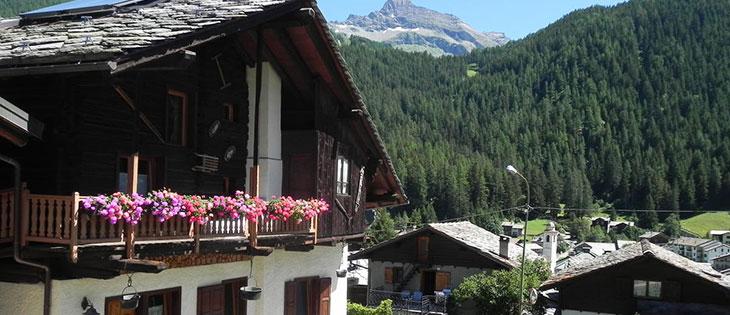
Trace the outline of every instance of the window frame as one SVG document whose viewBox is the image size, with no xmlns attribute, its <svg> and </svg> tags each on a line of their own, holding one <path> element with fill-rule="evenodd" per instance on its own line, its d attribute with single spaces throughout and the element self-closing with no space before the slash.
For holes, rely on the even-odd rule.
<svg viewBox="0 0 730 315">
<path fill-rule="evenodd" d="M 342 154 L 338 154 L 336 159 L 335 166 L 335 192 L 337 196 L 351 196 L 351 185 L 349 173 L 350 173 L 350 168 L 352 164 L 350 160 Z M 345 170 L 342 169 L 344 165 Z"/>
<path fill-rule="evenodd" d="M 225 117 L 223 118 L 227 121 L 231 122 L 235 122 L 237 121 L 236 116 L 236 108 L 233 103 L 229 102 L 224 102 L 223 104 Z"/>
<path fill-rule="evenodd" d="M 131 179 L 129 175 L 129 164 L 133 154 L 118 154 L 116 161 L 116 167 L 115 180 L 114 187 L 120 192 L 129 193 L 128 188 L 129 187 L 124 187 L 124 189 L 120 189 L 120 176 L 123 170 L 127 175 L 127 186 L 129 185 L 129 180 Z M 152 157 L 148 156 L 142 156 L 138 156 L 138 161 L 140 162 L 145 161 L 148 165 L 148 192 L 153 190 L 157 188 L 157 158 Z M 121 159 L 126 159 L 128 167 L 124 170 L 120 167 Z M 138 185 L 137 190 L 139 190 L 139 180 Z M 139 176 L 139 167 L 137 176 Z"/>
<path fill-rule="evenodd" d="M 662 293 L 662 281 L 654 281 L 650 280 L 634 279 L 632 287 L 632 294 L 634 298 L 648 299 L 659 300 L 663 298 Z M 656 296 L 651 295 L 651 288 L 652 284 L 658 284 L 658 295 Z M 637 283 L 643 283 L 644 287 L 643 293 L 637 293 Z"/>
<path fill-rule="evenodd" d="M 184 92 L 184 91 L 172 88 L 167 89 L 165 104 L 165 135 L 167 144 L 177 146 L 187 146 L 188 141 L 188 113 L 189 101 L 188 93 Z M 181 120 L 180 133 L 180 143 L 171 142 L 171 137 L 172 129 L 170 125 L 170 117 L 168 116 L 170 111 L 170 96 L 182 98 Z"/>
</svg>

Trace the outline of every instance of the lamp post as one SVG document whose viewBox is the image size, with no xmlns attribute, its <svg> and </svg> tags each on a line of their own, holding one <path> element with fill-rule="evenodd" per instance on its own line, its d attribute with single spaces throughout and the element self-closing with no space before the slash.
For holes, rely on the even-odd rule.
<svg viewBox="0 0 730 315">
<path fill-rule="evenodd" d="M 526 185 L 526 194 L 525 217 L 525 221 L 523 231 L 523 246 L 521 261 L 520 289 L 519 310 L 519 314 L 521 315 L 523 311 L 524 287 L 524 282 L 525 264 L 527 235 L 529 218 L 530 204 L 530 192 L 529 183 L 527 179 L 512 165 L 508 165 L 506 168 L 508 172 L 518 176 L 523 179 Z"/>
</svg>

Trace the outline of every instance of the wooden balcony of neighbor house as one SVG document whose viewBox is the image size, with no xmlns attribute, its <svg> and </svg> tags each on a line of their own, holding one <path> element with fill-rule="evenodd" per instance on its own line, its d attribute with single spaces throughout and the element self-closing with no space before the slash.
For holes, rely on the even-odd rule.
<svg viewBox="0 0 730 315">
<path fill-rule="evenodd" d="M 129 226 L 123 223 L 111 224 L 101 217 L 89 214 L 79 208 L 79 203 L 85 197 L 75 194 L 66 196 L 33 194 L 25 188 L 21 193 L 21 217 L 16 219 L 14 211 L 14 190 L 0 190 L 0 243 L 12 243 L 15 232 L 15 220 L 21 220 L 21 242 L 24 246 L 30 244 L 64 245 L 70 247 L 70 253 L 74 256 L 78 246 L 91 245 L 108 245 L 135 244 L 190 241 L 195 243 L 197 252 L 200 241 L 211 241 L 237 238 L 244 239 L 249 237 L 249 221 L 244 217 L 237 219 L 222 219 L 212 220 L 206 224 L 190 223 L 186 218 L 176 217 L 162 223 L 157 220 L 151 215 L 145 215 L 136 226 Z M 262 217 L 258 221 L 257 234 L 259 239 L 294 235 L 312 238 L 317 232 L 316 218 L 302 223 L 273 221 Z M 128 234 L 127 229 L 135 232 Z"/>
</svg>

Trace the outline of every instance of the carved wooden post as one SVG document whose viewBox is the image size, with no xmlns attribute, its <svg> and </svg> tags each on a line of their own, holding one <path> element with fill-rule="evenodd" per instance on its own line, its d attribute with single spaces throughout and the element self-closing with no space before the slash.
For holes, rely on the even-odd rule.
<svg viewBox="0 0 730 315">
<path fill-rule="evenodd" d="M 127 191 L 131 194 L 137 193 L 138 175 L 139 155 L 138 151 L 129 156 L 128 163 L 128 187 Z M 126 253 L 125 257 L 128 259 L 133 259 L 135 255 L 134 251 L 135 239 L 135 226 L 129 223 L 125 223 L 125 241 Z"/>
<path fill-rule="evenodd" d="M 72 263 L 76 263 L 78 260 L 78 220 L 80 197 L 78 191 L 73 194 L 72 206 L 70 216 L 68 223 L 70 227 L 69 259 Z"/>
<path fill-rule="evenodd" d="M 260 170 L 258 165 L 254 165 L 250 170 L 250 192 L 253 197 L 257 197 L 259 193 L 259 172 Z M 258 222 L 254 223 L 249 221 L 249 246 L 253 248 L 257 247 L 258 226 Z"/>
<path fill-rule="evenodd" d="M 28 199 L 30 194 L 27 188 L 26 183 L 23 183 L 22 186 L 20 198 L 21 216 L 21 227 L 20 231 L 15 231 L 15 233 L 21 233 L 20 236 L 21 246 L 26 246 L 28 243 L 27 239 L 28 235 L 28 230 L 30 219 L 30 211 Z"/>
</svg>

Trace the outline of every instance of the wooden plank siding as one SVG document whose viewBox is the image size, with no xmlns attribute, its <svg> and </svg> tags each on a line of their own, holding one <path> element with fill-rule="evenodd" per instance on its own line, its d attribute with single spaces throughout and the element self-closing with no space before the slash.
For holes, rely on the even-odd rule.
<svg viewBox="0 0 730 315">
<path fill-rule="evenodd" d="M 637 303 L 641 300 L 633 297 L 633 280 L 662 281 L 662 287 L 661 298 L 655 300 L 659 302 L 678 303 L 691 303 L 730 306 L 730 299 L 727 292 L 685 271 L 655 259 L 641 257 L 637 260 L 616 265 L 597 272 L 593 272 L 559 287 L 561 308 L 591 312 L 595 312 L 619 314 L 634 314 L 637 310 Z M 675 292 L 669 292 L 670 287 Z"/>
<path fill-rule="evenodd" d="M 245 58 L 237 48 L 239 37 L 226 37 L 195 48 L 196 60 L 182 68 L 178 57 L 170 56 L 112 77 L 102 73 L 57 74 L 27 77 L 0 78 L 0 94 L 46 124 L 43 141 L 34 140 L 22 149 L 0 143 L 0 149 L 20 161 L 23 167 L 22 179 L 33 194 L 71 196 L 76 192 L 85 196 L 118 191 L 119 158 L 138 152 L 141 159 L 152 164 L 150 189 L 166 187 L 185 194 L 221 194 L 245 189 L 249 110 Z M 312 95 L 303 99 L 291 82 L 284 82 L 282 94 L 282 149 L 285 170 L 283 193 L 302 198 L 320 197 L 330 204 L 330 211 L 316 218 L 317 237 L 321 239 L 357 236 L 365 232 L 365 199 L 371 178 L 361 178 L 361 169 L 378 154 L 368 151 L 353 127 L 351 104 L 342 104 L 322 79 L 312 75 Z M 187 127 L 184 146 L 160 142 L 170 133 L 166 125 L 169 90 L 184 92 L 187 106 L 185 120 Z M 31 216 L 30 237 L 53 238 L 66 241 L 70 232 L 45 225 L 66 218 L 69 206 L 57 211 L 37 206 Z M 78 218 L 78 245 L 98 239 L 118 241 L 122 231 L 110 228 L 97 217 L 80 214 Z M 350 160 L 350 195 L 335 196 L 335 167 L 338 154 Z M 192 171 L 196 163 L 195 153 L 219 157 L 220 169 L 212 174 Z M 137 228 L 141 239 L 160 237 L 160 227 L 149 223 Z M 168 237 L 182 237 L 189 227 L 181 223 L 167 230 L 175 232 Z M 0 238 L 8 238 L 9 222 L 0 222 Z M 224 151 L 234 145 L 236 152 L 231 160 L 224 161 Z M 4 176 L 0 178 L 0 189 L 12 186 L 12 179 Z M 211 137 L 208 130 L 215 121 L 221 122 L 218 132 Z M 203 235 L 214 235 L 219 232 L 204 230 Z M 10 169 L 3 165 L 0 172 L 9 173 Z M 372 174 L 374 170 L 364 170 L 363 174 Z M 278 71 L 289 71 L 279 66 Z"/>
</svg>

